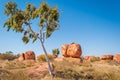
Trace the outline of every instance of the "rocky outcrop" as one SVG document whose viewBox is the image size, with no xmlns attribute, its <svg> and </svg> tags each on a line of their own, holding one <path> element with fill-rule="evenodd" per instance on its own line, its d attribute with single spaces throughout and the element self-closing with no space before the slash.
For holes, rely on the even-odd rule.
<svg viewBox="0 0 120 80">
<path fill-rule="evenodd" d="M 28 60 L 35 60 L 35 53 L 32 51 L 27 51 L 24 53 L 22 53 L 18 59 L 19 61 Z"/>
<path fill-rule="evenodd" d="M 62 55 L 65 57 L 71 57 L 76 58 L 80 58 L 80 57 L 82 53 L 81 46 L 79 44 L 75 43 L 71 43 L 70 45 L 66 44 L 63 45 L 61 49 L 62 49 Z"/>
<path fill-rule="evenodd" d="M 114 54 L 113 60 L 118 63 L 120 63 L 120 54 L 116 54 L 115 56 Z"/>
<path fill-rule="evenodd" d="M 113 55 L 102 55 L 101 58 L 101 60 L 113 60 Z"/>
</svg>

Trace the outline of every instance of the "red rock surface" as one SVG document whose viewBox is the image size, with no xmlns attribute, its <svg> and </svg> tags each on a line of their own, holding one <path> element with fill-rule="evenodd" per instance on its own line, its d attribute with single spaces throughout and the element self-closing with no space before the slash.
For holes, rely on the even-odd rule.
<svg viewBox="0 0 120 80">
<path fill-rule="evenodd" d="M 101 60 L 113 60 L 113 55 L 102 55 L 101 58 Z"/>
<path fill-rule="evenodd" d="M 68 44 L 64 44 L 63 46 L 62 44 L 61 51 L 62 49 L 62 54 L 64 57 L 68 57 L 67 52 L 68 47 L 69 45 Z"/>
<path fill-rule="evenodd" d="M 120 63 L 120 54 L 116 54 L 115 56 L 114 54 L 113 60 L 116 62 Z"/>
<path fill-rule="evenodd" d="M 35 53 L 32 51 L 26 51 L 25 53 L 21 54 L 19 58 L 18 59 L 19 61 L 28 60 L 35 60 Z"/>
<path fill-rule="evenodd" d="M 79 58 L 80 57 L 82 53 L 81 46 L 79 44 L 73 43 L 69 45 L 67 51 L 67 55 L 74 58 Z"/>
<path fill-rule="evenodd" d="M 25 59 L 26 60 L 35 60 L 35 53 L 32 51 L 27 51 L 24 53 Z"/>
</svg>

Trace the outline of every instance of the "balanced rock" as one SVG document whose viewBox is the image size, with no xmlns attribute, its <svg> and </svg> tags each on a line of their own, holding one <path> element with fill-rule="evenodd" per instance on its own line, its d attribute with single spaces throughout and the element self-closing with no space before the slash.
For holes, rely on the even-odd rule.
<svg viewBox="0 0 120 80">
<path fill-rule="evenodd" d="M 80 57 L 82 53 L 81 46 L 79 44 L 75 43 L 70 43 L 72 44 L 66 44 L 62 45 L 61 50 L 62 48 L 62 55 L 65 57 L 71 57 L 76 58 L 80 58 Z"/>
<path fill-rule="evenodd" d="M 101 60 L 113 60 L 113 55 L 102 55 L 101 58 Z"/>
<path fill-rule="evenodd" d="M 82 53 L 81 46 L 79 44 L 73 43 L 69 45 L 67 51 L 67 55 L 74 58 L 79 58 L 80 57 Z"/>
<path fill-rule="evenodd" d="M 64 57 L 68 57 L 67 52 L 68 47 L 69 45 L 68 44 L 64 44 L 63 46 L 62 44 L 61 51 L 62 49 L 62 54 Z"/>
<path fill-rule="evenodd" d="M 116 54 L 115 56 L 114 54 L 113 60 L 116 62 L 120 63 L 120 54 Z"/>
</svg>

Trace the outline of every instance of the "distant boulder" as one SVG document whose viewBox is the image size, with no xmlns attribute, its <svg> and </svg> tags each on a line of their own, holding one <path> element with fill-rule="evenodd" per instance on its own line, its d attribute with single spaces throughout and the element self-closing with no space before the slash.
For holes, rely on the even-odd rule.
<svg viewBox="0 0 120 80">
<path fill-rule="evenodd" d="M 99 61 L 101 59 L 99 57 L 91 56 L 84 56 L 83 61 L 84 62 L 88 62 Z"/>
<path fill-rule="evenodd" d="M 81 47 L 80 44 L 74 43 L 69 44 L 71 45 L 67 44 L 62 45 L 61 50 L 62 48 L 62 55 L 65 57 L 71 57 L 76 58 L 80 58 L 80 57 L 82 53 Z"/>
<path fill-rule="evenodd" d="M 35 53 L 32 51 L 27 51 L 24 53 L 22 53 L 18 59 L 19 61 L 28 60 L 35 60 Z"/>
<path fill-rule="evenodd" d="M 35 53 L 32 51 L 27 51 L 24 53 L 25 59 L 26 60 L 35 60 Z"/>
<path fill-rule="evenodd" d="M 116 54 L 115 56 L 114 54 L 113 60 L 118 63 L 120 63 L 120 54 Z"/>
<path fill-rule="evenodd" d="M 102 55 L 101 58 L 101 60 L 113 60 L 113 55 Z"/>
</svg>

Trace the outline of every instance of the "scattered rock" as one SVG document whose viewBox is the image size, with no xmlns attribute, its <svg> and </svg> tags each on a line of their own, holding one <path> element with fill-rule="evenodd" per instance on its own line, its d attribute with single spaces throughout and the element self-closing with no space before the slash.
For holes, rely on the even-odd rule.
<svg viewBox="0 0 120 80">
<path fill-rule="evenodd" d="M 35 60 L 35 53 L 32 51 L 28 51 L 24 53 L 25 59 L 26 60 Z"/>
<path fill-rule="evenodd" d="M 35 60 L 35 53 L 32 51 L 27 51 L 24 53 L 22 53 L 18 59 L 19 61 L 28 60 Z"/>
<path fill-rule="evenodd" d="M 102 55 L 101 58 L 101 60 L 113 60 L 113 55 Z"/>
<path fill-rule="evenodd" d="M 83 62 L 87 62 L 98 61 L 100 58 L 99 57 L 91 56 L 84 56 Z"/>
</svg>

